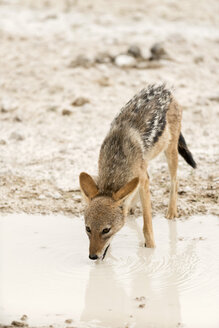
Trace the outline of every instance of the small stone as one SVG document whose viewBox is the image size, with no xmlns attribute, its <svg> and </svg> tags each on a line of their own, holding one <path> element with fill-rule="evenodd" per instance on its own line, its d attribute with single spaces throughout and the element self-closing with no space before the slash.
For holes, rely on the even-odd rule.
<svg viewBox="0 0 219 328">
<path fill-rule="evenodd" d="M 111 85 L 110 81 L 108 77 L 104 77 L 100 78 L 100 79 L 96 81 L 100 86 L 107 87 Z"/>
<path fill-rule="evenodd" d="M 52 198 L 57 199 L 58 199 L 62 198 L 61 194 L 58 192 L 56 192 L 50 195 L 52 195 Z"/>
<path fill-rule="evenodd" d="M 79 66 L 80 67 L 88 68 L 92 66 L 93 63 L 92 62 L 90 59 L 83 55 L 78 55 L 75 60 L 72 61 L 69 65 L 70 68 L 74 68 Z"/>
<path fill-rule="evenodd" d="M 135 58 L 139 58 L 142 57 L 141 51 L 139 47 L 135 45 L 132 45 L 128 48 L 127 53 L 127 54 Z"/>
<path fill-rule="evenodd" d="M 62 115 L 65 116 L 70 116 L 72 113 L 72 111 L 68 109 L 63 109 L 62 111 Z"/>
<path fill-rule="evenodd" d="M 136 297 L 135 300 L 138 301 L 144 301 L 145 299 L 145 297 L 143 296 L 139 296 L 141 297 Z"/>
<path fill-rule="evenodd" d="M 58 106 L 53 105 L 47 108 L 48 113 L 49 112 L 56 112 L 58 108 L 56 107 Z"/>
<path fill-rule="evenodd" d="M 219 96 L 213 96 L 208 98 L 210 99 L 209 100 L 217 102 L 219 102 Z"/>
<path fill-rule="evenodd" d="M 139 304 L 138 308 L 139 307 L 140 308 L 144 308 L 145 306 L 145 304 Z"/>
<path fill-rule="evenodd" d="M 42 200 L 46 199 L 46 196 L 44 194 L 40 194 L 38 198 L 38 199 Z"/>
<path fill-rule="evenodd" d="M 12 326 L 19 327 L 26 327 L 29 325 L 27 323 L 16 321 L 12 321 L 11 324 Z"/>
<path fill-rule="evenodd" d="M 115 64 L 119 67 L 135 67 L 136 63 L 135 57 L 134 59 L 132 56 L 128 55 L 118 55 L 115 59 Z"/>
<path fill-rule="evenodd" d="M 158 60 L 162 58 L 166 58 L 167 56 L 167 55 L 166 51 L 161 43 L 156 43 L 151 47 L 150 52 L 151 50 L 151 57 L 148 59 L 153 60 Z"/>
<path fill-rule="evenodd" d="M 16 132 L 12 132 L 10 136 L 10 139 L 13 139 L 17 141 L 23 141 L 24 139 L 24 137 L 20 134 Z"/>
<path fill-rule="evenodd" d="M 80 203 L 81 201 L 81 197 L 79 196 L 74 196 L 74 201 Z"/>
<path fill-rule="evenodd" d="M 22 122 L 22 120 L 19 116 L 15 116 L 14 119 L 15 122 Z"/>
<path fill-rule="evenodd" d="M 28 316 L 24 314 L 20 319 L 20 320 L 25 321 L 28 319 Z"/>
<path fill-rule="evenodd" d="M 95 62 L 99 64 L 105 64 L 113 62 L 114 59 L 113 56 L 107 53 L 102 53 L 98 54 L 95 58 Z"/>
<path fill-rule="evenodd" d="M 72 106 L 83 106 L 85 104 L 90 102 L 88 98 L 83 97 L 79 97 L 77 98 L 72 102 Z"/>
<path fill-rule="evenodd" d="M 0 145 L 6 145 L 7 144 L 5 140 L 3 139 L 0 140 Z"/>
<path fill-rule="evenodd" d="M 65 323 L 70 324 L 74 321 L 71 319 L 67 319 L 66 318 Z"/>
<path fill-rule="evenodd" d="M 198 64 L 204 61 L 204 57 L 202 56 L 198 56 L 194 58 L 194 63 Z"/>
</svg>

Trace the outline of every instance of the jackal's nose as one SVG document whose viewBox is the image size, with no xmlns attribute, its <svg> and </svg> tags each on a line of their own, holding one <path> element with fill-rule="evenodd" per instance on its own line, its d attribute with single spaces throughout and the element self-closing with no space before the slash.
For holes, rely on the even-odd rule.
<svg viewBox="0 0 219 328">
<path fill-rule="evenodd" d="M 95 260 L 99 258 L 98 257 L 95 253 L 95 255 L 91 254 L 93 255 L 89 255 L 89 257 L 91 260 Z"/>
</svg>

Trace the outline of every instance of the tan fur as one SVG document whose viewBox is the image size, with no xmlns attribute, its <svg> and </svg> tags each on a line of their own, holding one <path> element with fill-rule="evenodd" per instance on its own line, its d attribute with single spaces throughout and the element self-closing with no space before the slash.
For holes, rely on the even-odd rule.
<svg viewBox="0 0 219 328">
<path fill-rule="evenodd" d="M 171 187 L 169 204 L 167 214 L 167 218 L 172 219 L 177 216 L 177 177 L 178 155 L 178 144 L 181 127 L 182 110 L 170 93 L 162 87 L 155 89 L 152 87 L 145 96 L 145 91 L 134 97 L 122 110 L 120 115 L 114 120 L 110 131 L 102 145 L 99 158 L 99 174 L 96 182 L 88 175 L 85 173 L 80 174 L 80 185 L 83 193 L 90 201 L 85 213 L 85 222 L 90 240 L 90 255 L 95 254 L 99 258 L 103 255 L 113 236 L 124 225 L 126 216 L 129 212 L 132 203 L 136 198 L 136 196 L 139 192 L 143 213 L 143 231 L 145 239 L 145 243 L 147 247 L 155 247 L 154 237 L 152 224 L 151 205 L 149 185 L 149 178 L 147 172 L 147 168 L 150 160 L 157 156 L 160 152 L 164 151 L 167 159 L 171 180 Z M 138 106 L 150 106 L 148 110 L 144 112 L 144 108 L 138 108 Z M 147 96 L 149 100 L 152 98 L 151 102 L 144 103 Z M 139 119 L 135 113 L 136 107 L 139 112 Z M 157 103 L 156 91 L 161 101 Z M 161 125 L 157 123 L 164 125 L 163 130 L 159 130 Z M 160 105 L 162 111 L 157 113 Z M 146 119 L 143 126 L 142 118 Z M 144 134 L 149 129 L 150 133 Z M 111 229 L 105 234 L 106 229 Z M 150 124 L 154 124 L 152 129 Z"/>
</svg>

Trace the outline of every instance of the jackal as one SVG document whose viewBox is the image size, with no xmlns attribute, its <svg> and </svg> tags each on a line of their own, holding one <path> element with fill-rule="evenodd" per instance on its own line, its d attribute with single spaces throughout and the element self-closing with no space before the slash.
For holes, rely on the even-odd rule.
<svg viewBox="0 0 219 328">
<path fill-rule="evenodd" d="M 157 86 L 151 85 L 132 98 L 121 110 L 111 124 L 111 128 L 102 144 L 99 155 L 98 176 L 96 180 L 86 173 L 81 173 L 79 179 L 82 193 L 88 203 L 85 212 L 85 221 L 86 231 L 90 240 L 89 258 L 93 260 L 104 258 L 112 238 L 123 226 L 131 205 L 139 191 L 143 214 L 143 231 L 145 239 L 145 247 L 155 247 L 152 223 L 150 194 L 149 187 L 149 178 L 147 172 L 148 162 L 164 151 L 167 159 L 171 181 L 170 199 L 166 216 L 169 220 L 177 217 L 177 179 L 178 151 L 191 167 L 196 168 L 196 164 L 181 132 L 181 126 L 182 110 L 170 91 L 163 85 Z"/>
</svg>

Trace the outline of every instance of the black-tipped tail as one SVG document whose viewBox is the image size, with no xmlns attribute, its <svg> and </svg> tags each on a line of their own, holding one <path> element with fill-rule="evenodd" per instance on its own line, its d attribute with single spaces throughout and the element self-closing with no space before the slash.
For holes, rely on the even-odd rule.
<svg viewBox="0 0 219 328">
<path fill-rule="evenodd" d="M 183 157 L 188 164 L 194 168 L 196 168 L 197 167 L 196 162 L 195 162 L 191 153 L 188 148 L 185 140 L 181 132 L 180 135 L 178 143 L 178 150 L 179 154 Z"/>
</svg>

